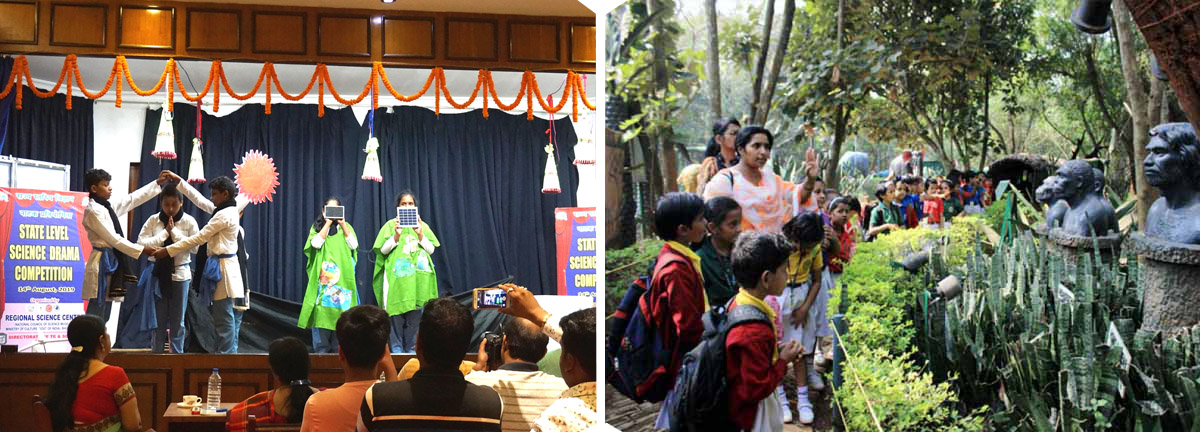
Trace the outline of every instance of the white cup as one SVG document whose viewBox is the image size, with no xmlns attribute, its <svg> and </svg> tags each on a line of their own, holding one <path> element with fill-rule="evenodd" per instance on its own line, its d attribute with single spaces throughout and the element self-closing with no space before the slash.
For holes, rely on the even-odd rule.
<svg viewBox="0 0 1200 432">
<path fill-rule="evenodd" d="M 202 398 L 198 396 L 194 395 L 183 395 L 183 403 L 186 405 L 198 405 L 202 402 Z"/>
</svg>

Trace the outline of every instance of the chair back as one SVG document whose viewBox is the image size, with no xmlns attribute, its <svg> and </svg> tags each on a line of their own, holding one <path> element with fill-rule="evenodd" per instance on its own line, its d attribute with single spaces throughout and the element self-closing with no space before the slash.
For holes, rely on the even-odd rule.
<svg viewBox="0 0 1200 432">
<path fill-rule="evenodd" d="M 53 432 L 53 426 L 50 412 L 47 406 L 42 402 L 42 398 L 38 395 L 34 395 L 32 398 L 32 402 L 34 421 L 34 432 Z"/>
<path fill-rule="evenodd" d="M 278 423 L 258 422 L 256 416 L 250 415 L 247 420 L 246 429 L 247 432 L 254 432 L 258 431 L 267 432 L 299 432 L 301 429 L 301 423 Z"/>
</svg>

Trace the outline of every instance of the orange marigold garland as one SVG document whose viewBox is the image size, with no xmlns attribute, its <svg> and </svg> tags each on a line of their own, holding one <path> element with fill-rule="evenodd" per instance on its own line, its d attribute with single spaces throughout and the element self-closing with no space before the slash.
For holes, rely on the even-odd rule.
<svg viewBox="0 0 1200 432">
<path fill-rule="evenodd" d="M 242 164 L 234 165 L 235 181 L 241 194 L 245 194 L 251 202 L 257 204 L 267 201 L 272 201 L 276 186 L 280 185 L 279 176 L 272 158 L 257 150 L 251 150 L 246 153 Z"/>
</svg>

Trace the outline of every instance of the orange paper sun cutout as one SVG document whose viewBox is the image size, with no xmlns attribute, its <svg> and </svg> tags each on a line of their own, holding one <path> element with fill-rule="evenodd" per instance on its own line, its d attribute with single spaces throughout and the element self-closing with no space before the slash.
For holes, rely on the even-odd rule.
<svg viewBox="0 0 1200 432">
<path fill-rule="evenodd" d="M 273 201 L 272 197 L 275 192 L 275 187 L 279 185 L 279 176 L 272 158 L 257 150 L 252 150 L 246 153 L 242 164 L 234 165 L 235 179 L 240 193 L 245 194 L 251 202 L 257 204 L 267 201 Z"/>
</svg>

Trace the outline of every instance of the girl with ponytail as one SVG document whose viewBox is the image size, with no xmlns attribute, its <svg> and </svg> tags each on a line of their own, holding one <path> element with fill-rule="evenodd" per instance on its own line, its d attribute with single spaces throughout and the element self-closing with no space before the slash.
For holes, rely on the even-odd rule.
<svg viewBox="0 0 1200 432">
<path fill-rule="evenodd" d="M 269 346 L 269 362 L 277 385 L 276 389 L 256 394 L 232 408 L 229 412 L 227 427 L 228 431 L 240 431 L 245 429 L 250 415 L 255 416 L 257 423 L 300 423 L 303 418 L 303 411 L 308 398 L 318 390 L 310 385 L 309 379 L 310 363 L 309 352 L 306 344 L 295 337 L 284 337 L 273 341 Z"/>
<path fill-rule="evenodd" d="M 55 432 L 77 430 L 112 432 L 141 430 L 141 420 L 135 394 L 127 376 L 122 368 L 105 364 L 103 360 L 111 350 L 111 341 L 106 331 L 104 322 L 95 315 L 80 315 L 71 321 L 67 330 L 67 336 L 72 348 L 57 370 L 45 403 L 50 411 L 53 428 Z"/>
</svg>

